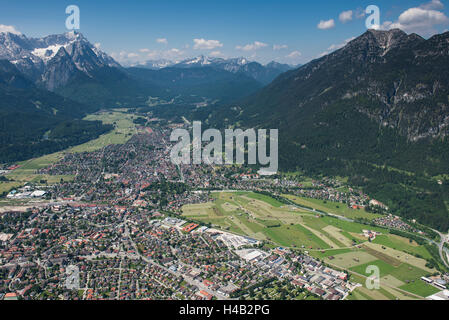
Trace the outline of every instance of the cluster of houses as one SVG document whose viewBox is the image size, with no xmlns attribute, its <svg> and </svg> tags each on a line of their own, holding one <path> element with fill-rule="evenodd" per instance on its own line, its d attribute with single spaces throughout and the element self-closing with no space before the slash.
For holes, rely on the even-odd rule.
<svg viewBox="0 0 449 320">
<path fill-rule="evenodd" d="M 413 227 L 409 224 L 403 221 L 400 217 L 391 214 L 384 216 L 374 219 L 373 222 L 374 223 L 380 226 L 396 229 L 404 231 L 413 232 L 421 234 L 423 234 L 423 232 Z"/>
</svg>

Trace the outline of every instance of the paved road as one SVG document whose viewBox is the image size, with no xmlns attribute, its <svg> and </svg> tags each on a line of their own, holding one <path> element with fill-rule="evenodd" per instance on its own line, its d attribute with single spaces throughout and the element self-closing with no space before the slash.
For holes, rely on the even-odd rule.
<svg viewBox="0 0 449 320">
<path fill-rule="evenodd" d="M 444 256 L 445 251 L 447 254 L 449 250 L 448 249 L 444 247 L 444 245 L 446 242 L 448 236 L 441 233 L 436 230 L 433 230 L 437 233 L 438 233 L 441 239 L 440 243 L 438 244 L 440 257 L 446 267 L 449 268 L 449 264 L 446 260 Z"/>
</svg>

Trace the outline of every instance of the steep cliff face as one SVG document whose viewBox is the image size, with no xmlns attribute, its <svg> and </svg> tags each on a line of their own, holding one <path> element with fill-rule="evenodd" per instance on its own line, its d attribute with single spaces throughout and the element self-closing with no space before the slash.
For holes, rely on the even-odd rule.
<svg viewBox="0 0 449 320">
<path fill-rule="evenodd" d="M 18 70 L 38 84 L 52 91 L 57 88 L 65 86 L 71 79 L 80 73 L 92 77 L 92 72 L 98 69 L 105 68 L 119 68 L 121 66 L 110 57 L 90 43 L 82 34 L 75 32 L 66 32 L 68 33 L 57 35 L 52 35 L 42 38 L 28 38 L 23 35 L 17 35 L 9 33 L 0 33 L 0 59 L 4 59 L 9 61 L 16 66 Z"/>
<path fill-rule="evenodd" d="M 70 80 L 78 71 L 77 67 L 65 49 L 61 48 L 53 59 L 49 61 L 47 65 L 40 81 L 47 89 L 52 91 L 58 88 L 67 84 Z"/>
</svg>

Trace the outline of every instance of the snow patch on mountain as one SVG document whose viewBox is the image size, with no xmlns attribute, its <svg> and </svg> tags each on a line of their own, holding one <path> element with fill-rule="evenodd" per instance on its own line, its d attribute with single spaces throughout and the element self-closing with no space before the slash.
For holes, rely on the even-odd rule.
<svg viewBox="0 0 449 320">
<path fill-rule="evenodd" d="M 62 45 L 53 45 L 46 48 L 38 48 L 34 49 L 31 53 L 41 59 L 46 63 L 52 59 L 57 54 L 61 47 L 65 47 Z"/>
</svg>

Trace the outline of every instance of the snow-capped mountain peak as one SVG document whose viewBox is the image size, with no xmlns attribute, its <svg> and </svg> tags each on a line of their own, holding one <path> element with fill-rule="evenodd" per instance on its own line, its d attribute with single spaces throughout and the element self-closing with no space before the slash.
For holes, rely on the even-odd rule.
<svg viewBox="0 0 449 320">
<path fill-rule="evenodd" d="M 217 58 L 210 58 L 206 56 L 202 55 L 200 56 L 184 60 L 177 64 L 175 64 L 179 67 L 185 66 L 186 67 L 206 66 L 208 66 L 213 64 L 219 59 Z"/>
<path fill-rule="evenodd" d="M 71 31 L 63 34 L 51 35 L 41 38 L 28 38 L 24 35 L 19 35 L 8 33 L 0 33 L 0 59 L 4 59 L 8 60 L 16 66 L 20 71 L 31 79 L 42 84 L 51 90 L 63 85 L 70 79 L 70 73 L 81 71 L 89 76 L 91 71 L 101 67 L 114 67 L 119 68 L 120 66 L 116 61 L 93 45 L 80 33 L 75 31 Z M 64 73 L 65 77 L 58 77 L 58 73 Z M 67 68 L 68 64 L 73 64 L 74 68 Z M 56 65 L 61 62 L 61 69 Z M 61 70 L 63 66 L 66 70 Z M 48 73 L 54 73 L 50 76 Z"/>
</svg>

